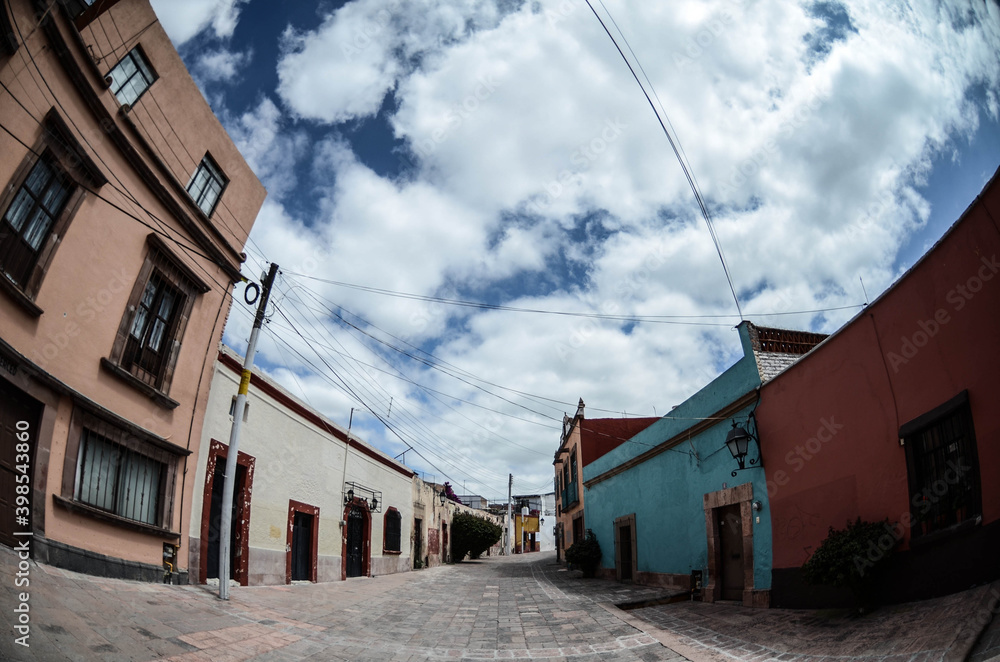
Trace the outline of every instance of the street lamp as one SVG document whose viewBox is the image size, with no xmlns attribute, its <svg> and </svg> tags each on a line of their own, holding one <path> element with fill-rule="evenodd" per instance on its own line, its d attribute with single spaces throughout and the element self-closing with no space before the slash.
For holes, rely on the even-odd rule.
<svg viewBox="0 0 1000 662">
<path fill-rule="evenodd" d="M 749 442 L 752 440 L 756 441 L 758 446 L 758 458 L 748 460 L 751 466 L 757 464 L 760 460 L 760 444 L 758 439 L 734 421 L 732 423 L 732 429 L 728 432 L 725 443 L 733 457 L 737 461 L 739 468 L 731 472 L 731 477 L 736 477 L 738 471 L 746 469 L 746 458 L 749 448 Z"/>
<path fill-rule="evenodd" d="M 345 500 L 345 505 L 352 503 L 354 498 L 354 492 L 352 488 L 347 491 L 347 492 Z"/>
<path fill-rule="evenodd" d="M 442 490 L 438 495 L 439 501 L 442 508 L 445 504 L 446 498 L 446 494 L 444 490 Z"/>
</svg>

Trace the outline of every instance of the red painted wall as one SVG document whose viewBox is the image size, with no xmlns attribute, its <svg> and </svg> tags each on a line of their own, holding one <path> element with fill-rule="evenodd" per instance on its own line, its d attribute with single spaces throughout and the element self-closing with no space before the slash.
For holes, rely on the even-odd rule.
<svg viewBox="0 0 1000 662">
<path fill-rule="evenodd" d="M 800 567 L 833 527 L 842 528 L 849 518 L 898 521 L 910 512 L 905 452 L 898 439 L 899 427 L 968 389 L 978 451 L 984 527 L 1000 517 L 1000 381 L 1000 179 L 997 175 L 946 236 L 884 295 L 797 364 L 763 386 L 757 417 L 768 483 L 773 535 L 773 568 Z M 906 550 L 911 536 L 906 530 L 900 550 Z"/>
<path fill-rule="evenodd" d="M 614 449 L 660 419 L 656 417 L 626 418 L 584 419 L 580 422 L 582 445 L 582 464 L 587 465 Z"/>
</svg>

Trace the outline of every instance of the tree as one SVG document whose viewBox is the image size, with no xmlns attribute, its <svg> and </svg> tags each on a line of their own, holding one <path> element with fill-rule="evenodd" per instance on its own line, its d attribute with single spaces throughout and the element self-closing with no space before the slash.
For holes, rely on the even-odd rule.
<svg viewBox="0 0 1000 662">
<path fill-rule="evenodd" d="M 452 548 L 452 560 L 462 561 L 467 554 L 472 559 L 477 559 L 487 550 L 499 541 L 502 536 L 502 528 L 498 525 L 481 517 L 466 512 L 456 512 L 452 518 L 451 544 Z"/>
</svg>

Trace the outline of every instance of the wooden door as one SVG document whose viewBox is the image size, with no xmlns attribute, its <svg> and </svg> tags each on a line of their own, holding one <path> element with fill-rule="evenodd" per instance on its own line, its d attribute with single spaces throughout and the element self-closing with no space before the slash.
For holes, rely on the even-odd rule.
<svg viewBox="0 0 1000 662">
<path fill-rule="evenodd" d="M 718 509 L 718 520 L 721 557 L 720 569 L 722 590 L 721 594 L 722 600 L 734 600 L 743 601 L 744 579 L 743 538 L 741 508 L 740 504 L 734 504 Z"/>
<path fill-rule="evenodd" d="M 618 532 L 620 540 L 620 581 L 633 581 L 633 567 L 632 562 L 633 558 L 632 535 L 632 529 L 630 525 L 623 525 L 618 527 Z"/>
<path fill-rule="evenodd" d="M 206 578 L 218 578 L 220 562 L 219 548 L 222 506 L 222 501 L 224 490 L 226 457 L 221 455 L 217 459 L 212 483 L 209 522 L 209 535 L 206 566 Z M 229 578 L 236 579 L 237 571 L 246 560 L 242 558 L 242 544 L 240 527 L 244 487 L 246 475 L 245 467 L 237 465 L 230 525 L 230 559 Z"/>
<path fill-rule="evenodd" d="M 422 520 L 418 518 L 415 518 L 414 523 L 414 535 L 413 558 L 414 568 L 418 562 L 423 564 L 422 541 Z"/>
<path fill-rule="evenodd" d="M 312 535 L 314 519 L 313 514 L 296 511 L 294 515 L 292 537 L 292 580 L 312 580 Z"/>
<path fill-rule="evenodd" d="M 10 546 L 16 545 L 14 531 L 29 531 L 31 514 L 31 487 L 34 477 L 33 466 L 42 408 L 42 404 L 0 378 L 0 543 Z M 22 506 L 17 503 L 17 485 L 27 485 L 26 502 L 22 498 Z M 19 432 L 27 435 L 27 442 L 20 441 L 17 436 Z M 25 448 L 24 443 L 28 444 L 28 453 L 18 453 Z"/>
<path fill-rule="evenodd" d="M 364 529 L 364 515 L 361 509 L 355 506 L 351 508 L 347 521 L 347 539 L 346 543 L 347 551 L 346 577 L 358 577 L 363 575 Z"/>
</svg>

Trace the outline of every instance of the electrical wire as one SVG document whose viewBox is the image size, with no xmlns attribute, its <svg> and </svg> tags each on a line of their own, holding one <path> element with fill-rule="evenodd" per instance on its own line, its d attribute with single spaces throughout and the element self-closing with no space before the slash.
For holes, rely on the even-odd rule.
<svg viewBox="0 0 1000 662">
<path fill-rule="evenodd" d="M 593 6 L 590 0 L 586 0 L 588 6 L 598 20 L 626 64 L 646 98 L 671 146 L 677 160 L 681 167 L 698 204 L 711 236 L 725 273 L 741 321 L 744 319 L 738 297 L 735 290 L 729 268 L 708 209 L 703 199 L 699 188 L 694 180 L 690 166 L 683 157 L 674 136 L 671 134 L 630 62 L 602 18 Z"/>
</svg>

